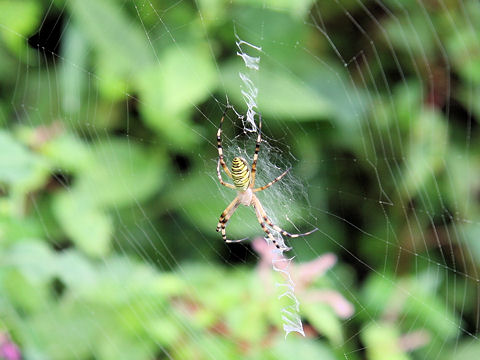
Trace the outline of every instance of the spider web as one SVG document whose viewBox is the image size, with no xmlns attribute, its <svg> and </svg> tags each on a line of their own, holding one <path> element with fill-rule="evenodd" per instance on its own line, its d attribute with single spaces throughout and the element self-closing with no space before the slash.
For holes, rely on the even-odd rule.
<svg viewBox="0 0 480 360">
<path fill-rule="evenodd" d="M 254 358 L 391 359 L 440 359 L 474 358 L 479 352 L 478 195 L 478 66 L 480 5 L 475 1 L 334 0 L 321 2 L 247 1 L 113 1 L 0 1 L 1 67 L 0 119 L 4 125 L 0 138 L 1 225 L 0 314 L 0 358 L 50 359 L 194 359 Z M 251 208 L 240 207 L 227 225 L 228 238 L 251 238 L 249 243 L 226 245 L 214 230 L 219 215 L 236 194 L 218 184 L 215 171 L 217 158 L 215 134 L 226 103 L 233 104 L 237 115 L 229 113 L 224 125 L 223 142 L 226 160 L 242 155 L 251 164 L 257 131 L 245 101 L 245 56 L 237 56 L 239 40 L 257 46 L 261 64 L 249 77 L 258 90 L 257 109 L 263 116 L 263 138 L 258 163 L 257 184 L 264 185 L 292 166 L 290 174 L 258 196 L 271 220 L 289 232 L 320 231 L 305 238 L 285 240 L 294 258 L 289 264 L 306 336 L 282 336 L 282 310 L 292 302 L 274 287 L 281 279 L 272 269 L 272 259 L 260 240 L 264 236 Z"/>
</svg>

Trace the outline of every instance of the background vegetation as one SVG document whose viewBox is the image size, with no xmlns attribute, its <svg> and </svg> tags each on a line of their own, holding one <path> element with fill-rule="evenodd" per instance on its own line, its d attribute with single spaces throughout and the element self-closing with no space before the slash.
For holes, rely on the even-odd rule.
<svg viewBox="0 0 480 360">
<path fill-rule="evenodd" d="M 480 146 L 478 134 L 480 69 L 480 5 L 477 0 L 401 1 L 239 1 L 0 0 L 0 319 L 0 359 L 254 359 L 360 359 L 383 360 L 424 359 L 473 359 L 478 357 L 480 232 Z M 238 71 L 246 68 L 236 53 L 235 30 L 241 38 L 261 46 L 261 70 L 253 77 L 259 89 L 259 107 L 265 122 L 266 142 L 259 176 L 264 180 L 278 175 L 287 165 L 294 165 L 291 178 L 261 199 L 285 228 L 292 229 L 284 215 L 286 211 L 299 229 L 321 228 L 307 239 L 291 242 L 297 259 L 293 269 L 307 337 L 284 336 L 280 311 L 286 302 L 278 299 L 264 243 L 226 246 L 214 230 L 217 218 L 234 194 L 221 190 L 215 179 L 215 130 L 227 98 L 240 110 L 244 108 Z M 237 119 L 231 114 L 226 124 L 226 154 L 252 150 L 254 138 L 242 135 Z M 243 211 L 228 226 L 232 238 L 262 235 L 251 212 Z"/>
</svg>

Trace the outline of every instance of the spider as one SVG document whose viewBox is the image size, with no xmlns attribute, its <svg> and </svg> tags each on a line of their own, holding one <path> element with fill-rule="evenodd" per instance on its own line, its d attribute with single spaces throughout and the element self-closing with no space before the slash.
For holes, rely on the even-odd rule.
<svg viewBox="0 0 480 360">
<path fill-rule="evenodd" d="M 217 144 L 219 157 L 217 165 L 217 175 L 220 183 L 228 188 L 237 190 L 237 195 L 221 214 L 216 230 L 217 232 L 221 231 L 223 240 L 227 243 L 241 242 L 248 238 L 236 240 L 227 240 L 226 233 L 226 225 L 232 215 L 240 205 L 249 206 L 253 206 L 258 221 L 263 230 L 274 245 L 279 249 L 282 249 L 273 236 L 267 225 L 285 236 L 293 238 L 308 235 L 318 230 L 317 228 L 305 233 L 299 234 L 292 234 L 282 229 L 271 221 L 267 215 L 261 203 L 254 193 L 265 190 L 275 183 L 280 180 L 289 172 L 290 168 L 285 171 L 280 175 L 265 185 L 254 189 L 257 162 L 261 141 L 261 137 L 262 119 L 259 113 L 259 119 L 258 132 L 251 170 L 246 160 L 241 157 L 234 157 L 232 163 L 231 169 L 228 168 L 224 160 L 222 142 L 221 137 L 224 118 L 229 107 L 227 107 L 223 113 L 217 133 Z M 220 169 L 220 164 L 228 177 L 232 179 L 234 184 L 227 183 L 223 181 Z M 283 250 L 290 250 L 290 248 L 283 248 Z"/>
</svg>

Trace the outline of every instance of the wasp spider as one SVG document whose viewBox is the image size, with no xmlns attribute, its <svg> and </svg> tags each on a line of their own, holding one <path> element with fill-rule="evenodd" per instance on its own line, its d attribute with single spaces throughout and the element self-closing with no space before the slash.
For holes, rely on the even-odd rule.
<svg viewBox="0 0 480 360">
<path fill-rule="evenodd" d="M 292 234 L 282 229 L 270 220 L 259 200 L 254 193 L 265 190 L 285 176 L 290 169 L 288 169 L 279 176 L 262 187 L 254 188 L 257 162 L 261 141 L 261 134 L 262 122 L 261 115 L 259 115 L 259 121 L 257 141 L 252 164 L 250 169 L 246 160 L 241 157 L 234 157 L 232 163 L 231 169 L 228 168 L 225 162 L 223 152 L 221 137 L 224 118 L 229 107 L 227 107 L 220 121 L 220 125 L 217 132 L 217 144 L 219 157 L 217 165 L 217 175 L 221 184 L 231 189 L 237 190 L 237 195 L 234 199 L 221 214 L 216 230 L 221 232 L 223 240 L 228 243 L 237 242 L 246 240 L 246 238 L 238 240 L 227 240 L 226 233 L 226 225 L 232 215 L 240 205 L 249 206 L 253 206 L 259 223 L 263 230 L 274 245 L 280 250 L 280 247 L 268 227 L 273 229 L 283 235 L 292 238 L 308 235 L 319 229 L 314 229 L 308 232 L 300 234 Z M 228 177 L 232 179 L 234 184 L 230 184 L 223 181 L 220 169 L 221 165 Z M 289 248 L 283 248 L 283 250 L 289 250 Z"/>
</svg>

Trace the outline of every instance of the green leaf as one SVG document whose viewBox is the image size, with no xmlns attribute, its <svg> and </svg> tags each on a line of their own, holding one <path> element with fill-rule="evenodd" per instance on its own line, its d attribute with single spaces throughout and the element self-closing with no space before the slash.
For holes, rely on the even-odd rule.
<svg viewBox="0 0 480 360">
<path fill-rule="evenodd" d="M 153 337 L 159 342 L 163 345 L 169 345 L 176 342 L 176 341 L 180 340 L 182 333 L 182 324 L 176 318 L 168 316 L 170 317 L 163 317 L 159 319 L 156 319 L 148 324 L 148 330 L 152 337 Z"/>
<path fill-rule="evenodd" d="M 245 303 L 243 306 L 228 310 L 227 320 L 226 322 L 229 328 L 241 339 L 249 343 L 256 343 L 268 333 L 268 324 L 265 320 L 265 309 L 257 304 L 253 303 Z"/>
<path fill-rule="evenodd" d="M 115 64 L 125 70 L 134 71 L 152 63 L 152 50 L 145 35 L 141 29 L 141 25 L 127 17 L 122 8 L 118 6 L 115 2 L 108 0 L 99 1 L 93 0 L 74 0 L 67 3 L 71 8 L 71 13 L 78 21 L 78 25 L 82 29 L 99 51 L 109 56 L 113 60 L 112 65 Z"/>
<path fill-rule="evenodd" d="M 476 101 L 480 95 L 480 86 L 472 86 L 464 83 L 463 86 L 459 86 L 458 90 L 452 95 L 462 104 L 464 108 L 469 109 L 474 116 L 472 116 L 472 121 L 480 122 L 480 102 Z"/>
<path fill-rule="evenodd" d="M 411 331 L 411 327 L 415 326 L 429 329 L 442 341 L 453 338 L 457 335 L 461 322 L 454 312 L 444 302 L 438 291 L 440 284 L 437 273 L 424 272 L 417 274 L 412 278 L 397 280 L 391 279 L 387 277 L 371 276 L 362 291 L 364 301 L 362 302 L 369 311 L 380 314 L 393 313 L 402 318 L 405 331 Z"/>
<path fill-rule="evenodd" d="M 287 12 L 295 16 L 303 19 L 304 16 L 306 16 L 312 5 L 315 1 L 313 0 L 300 0 L 296 1 L 284 0 L 266 0 L 261 3 L 263 9 L 275 9 L 275 11 L 280 11 Z M 237 0 L 233 3 L 246 4 L 254 6 L 258 6 L 260 4 L 255 0 Z M 202 2 L 206 2 L 205 0 Z"/>
<path fill-rule="evenodd" d="M 64 31 L 61 53 L 63 61 L 60 66 L 60 78 L 61 90 L 60 95 L 62 98 L 61 102 L 63 111 L 70 115 L 79 113 L 82 107 L 82 99 L 87 85 L 88 75 L 85 70 L 87 68 L 88 54 L 88 43 L 85 34 L 81 32 L 75 21 L 70 21 Z"/>
<path fill-rule="evenodd" d="M 385 312 L 385 306 L 391 305 L 391 301 L 392 295 L 395 289 L 395 284 L 394 280 L 387 277 L 376 276 L 372 275 L 368 279 L 364 285 L 362 292 L 362 304 L 369 309 L 374 309 L 379 313 Z"/>
<path fill-rule="evenodd" d="M 281 360 L 304 359 L 334 360 L 335 358 L 333 354 L 327 346 L 321 341 L 298 337 L 290 336 L 286 339 L 278 338 L 271 350 L 274 354 L 276 359 Z"/>
<path fill-rule="evenodd" d="M 308 38 L 308 30 L 304 25 L 304 20 L 298 17 L 292 16 L 287 12 L 310 0 L 299 0 L 288 4 L 284 3 L 282 8 L 272 8 L 261 6 L 244 6 L 244 4 L 234 7 L 230 10 L 229 14 L 235 23 L 235 31 L 240 39 L 256 46 L 261 46 L 264 53 L 275 58 L 275 62 L 279 61 L 282 62 L 289 58 L 292 50 Z M 246 51 L 249 55 L 254 56 L 261 55 L 251 47 L 243 43 L 240 47 Z M 239 3 L 253 1 L 251 0 L 235 0 Z M 267 56 L 262 56 L 261 65 L 266 60 Z M 263 18 L 267 21 L 258 21 L 259 18 Z M 235 51 L 231 51 L 232 55 L 236 54 L 237 47 Z M 267 37 L 270 41 L 264 42 Z"/>
<path fill-rule="evenodd" d="M 407 360 L 411 358 L 404 352 L 403 352 L 399 346 L 399 331 L 394 324 L 372 322 L 365 327 L 360 334 L 365 347 L 367 351 L 369 360 Z"/>
<path fill-rule="evenodd" d="M 117 139 L 111 139 L 96 143 L 90 148 L 93 159 L 89 168 L 80 175 L 78 181 L 75 185 L 75 189 L 83 198 L 89 198 L 91 203 L 101 207 L 119 207 L 137 203 L 147 199 L 157 191 L 163 183 L 166 160 L 164 154 L 158 151 L 154 153 L 133 142 Z"/>
<path fill-rule="evenodd" d="M 405 305 L 405 313 L 413 319 L 414 323 L 421 324 L 427 328 L 439 338 L 444 341 L 448 339 L 453 339 L 457 336 L 462 325 L 462 323 L 458 316 L 453 312 L 451 306 L 447 306 L 444 300 L 435 290 L 437 286 L 428 285 L 428 281 L 436 281 L 437 273 L 429 275 L 430 279 L 425 280 L 426 276 L 418 276 L 419 281 L 413 282 L 409 288 L 411 293 Z"/>
<path fill-rule="evenodd" d="M 462 244 L 465 248 L 468 254 L 468 257 L 472 257 L 476 262 L 476 263 L 480 263 L 480 224 L 476 222 L 472 222 L 470 223 L 466 223 L 459 225 L 459 229 L 458 233 L 461 234 L 461 238 Z"/>
<path fill-rule="evenodd" d="M 0 182 L 9 186 L 15 192 L 24 193 L 41 187 L 45 182 L 49 174 L 49 168 L 46 162 L 39 156 L 31 152 L 21 144 L 14 139 L 8 132 L 0 129 Z"/>
<path fill-rule="evenodd" d="M 151 341 L 147 341 L 139 337 L 130 336 L 122 333 L 112 328 L 109 334 L 109 341 L 101 341 L 98 345 L 98 350 L 99 358 L 104 360 L 129 359 L 148 360 L 154 358 L 158 345 Z"/>
<path fill-rule="evenodd" d="M 480 20 L 480 9 L 477 2 L 476 1 L 466 2 L 462 12 L 452 12 L 454 18 L 452 20 L 455 24 L 455 31 L 446 31 L 445 35 L 446 39 L 444 41 L 449 58 L 456 72 L 463 78 L 463 82 L 459 82 L 459 84 L 465 84 L 470 90 L 476 87 L 480 84 L 480 67 L 479 63 L 480 59 L 479 53 L 480 49 L 480 45 L 478 39 L 478 24 Z M 464 14 L 468 14 L 469 20 L 466 23 Z"/>
<path fill-rule="evenodd" d="M 0 208 L 2 213 L 0 216 L 0 239 L 0 250 L 12 243 L 28 238 L 41 238 L 44 234 L 44 223 L 37 218 L 28 216 L 12 216 L 12 204 L 10 203 L 10 199 L 2 199 L 0 202 Z"/>
<path fill-rule="evenodd" d="M 404 53 L 423 54 L 430 56 L 436 49 L 434 34 L 431 29 L 431 24 L 425 20 L 424 14 L 415 6 L 415 11 L 405 17 L 395 18 L 386 17 L 382 24 L 385 28 L 386 33 L 384 35 L 385 38 L 394 45 L 396 49 L 402 50 Z"/>
<path fill-rule="evenodd" d="M 138 81 L 138 86 L 141 100 L 140 105 L 140 111 L 149 126 L 164 136 L 170 144 L 179 147 L 188 147 L 200 141 L 199 131 L 189 120 L 195 105 L 205 100 L 211 93 L 216 84 L 215 68 L 211 55 L 206 47 L 202 45 L 186 45 L 167 48 L 161 55 L 158 65 L 140 74 Z"/>
<path fill-rule="evenodd" d="M 383 104 L 387 111 L 385 111 L 388 123 L 390 127 L 389 129 L 384 129 L 384 131 L 392 131 L 392 127 L 399 126 L 404 132 L 410 132 L 414 123 L 421 112 L 423 104 L 422 103 L 423 94 L 425 90 L 422 85 L 422 84 L 416 81 L 411 81 L 409 82 L 403 82 L 394 87 L 393 96 L 395 105 L 394 112 L 391 111 L 390 99 L 387 99 Z M 374 112 L 378 112 L 378 110 L 375 106 L 372 110 Z"/>
<path fill-rule="evenodd" d="M 301 303 L 301 313 L 306 317 L 311 325 L 321 334 L 326 336 L 334 346 L 339 346 L 343 343 L 342 327 L 340 321 L 331 308 L 325 305 L 316 303 Z"/>
<path fill-rule="evenodd" d="M 246 104 L 240 90 L 245 90 L 245 86 L 238 73 L 248 74 L 258 91 L 258 97 L 256 102 L 259 110 L 265 118 L 272 120 L 278 119 L 296 121 L 308 121 L 322 119 L 328 119 L 341 126 L 343 131 L 350 133 L 357 133 L 361 122 L 362 115 L 365 111 L 364 94 L 357 89 L 352 89 L 343 71 L 331 63 L 320 66 L 315 61 L 301 53 L 292 51 L 289 55 L 296 60 L 292 65 L 292 59 L 278 59 L 284 64 L 273 63 L 261 58 L 259 69 L 256 73 L 248 73 L 242 61 L 238 59 L 228 62 L 222 69 L 222 76 L 229 96 L 239 104 Z"/>
<path fill-rule="evenodd" d="M 62 252 L 57 258 L 57 262 L 58 276 L 69 290 L 79 294 L 84 293 L 98 284 L 98 274 L 97 270 L 85 257 L 85 256 L 73 249 Z"/>
<path fill-rule="evenodd" d="M 152 65 L 154 60 L 151 46 L 139 23 L 130 19 L 117 3 L 107 0 L 102 1 L 92 0 L 75 0 L 67 2 L 77 25 L 95 47 L 100 60 L 97 79 L 104 94 L 112 98 L 124 98 L 127 89 L 124 82 L 141 69 Z"/>
<path fill-rule="evenodd" d="M 27 50 L 27 39 L 34 31 L 38 25 L 41 18 L 41 6 L 38 1 L 32 0 L 24 0 L 20 1 L 16 0 L 0 0 L 0 33 L 2 38 L 10 49 L 19 54 L 23 51 Z"/>
<path fill-rule="evenodd" d="M 258 95 L 257 104 L 263 116 L 281 117 L 286 119 L 297 120 L 301 120 L 310 119 L 316 117 L 329 117 L 333 112 L 333 108 L 326 98 L 317 92 L 303 81 L 292 73 L 285 70 L 275 69 L 276 71 L 261 66 L 258 76 L 258 80 L 254 82 L 258 90 Z M 245 73 L 246 69 L 243 64 L 238 59 L 223 67 L 222 76 L 226 85 L 228 94 L 238 103 L 245 103 L 241 91 L 245 86 L 239 76 L 239 72 Z"/>
<path fill-rule="evenodd" d="M 24 240 L 13 245 L 3 257 L 2 264 L 16 268 L 21 272 L 23 276 L 33 283 L 44 283 L 54 276 L 57 270 L 53 252 L 47 247 L 47 245 L 39 240 Z"/>
<path fill-rule="evenodd" d="M 79 304 L 73 301 L 67 302 L 63 301 L 58 303 L 53 303 L 48 307 L 48 311 L 40 311 L 28 321 L 28 327 L 29 333 L 24 342 L 31 343 L 39 352 L 45 355 L 39 359 L 46 359 L 59 360 L 72 357 L 87 358 L 92 350 L 92 346 L 103 334 L 97 326 L 92 326 L 92 313 L 99 311 L 90 304 Z M 95 321 L 97 325 L 102 324 L 100 319 L 97 317 Z"/>
<path fill-rule="evenodd" d="M 446 351 L 442 351 L 442 356 L 438 359 L 443 360 L 453 360 L 476 359 L 480 353 L 480 344 L 477 339 L 468 339 L 463 341 L 450 349 L 443 349 Z"/>
<path fill-rule="evenodd" d="M 27 314 L 34 313 L 43 309 L 48 305 L 51 299 L 51 290 L 47 283 L 40 284 L 27 278 L 19 269 L 9 270 L 3 269 L 0 273 L 0 290 L 2 294 L 2 299 L 0 299 L 0 313 L 2 313 L 2 302 L 6 301 L 11 304 L 14 304 L 16 309 L 18 309 Z M 14 314 L 8 314 L 14 317 Z M 7 313 L 11 312 L 8 309 Z"/>
<path fill-rule="evenodd" d="M 106 255 L 109 250 L 110 244 L 110 239 L 113 232 L 113 225 L 111 217 L 95 205 L 90 197 L 85 197 L 83 193 L 76 191 L 71 191 L 56 195 L 52 205 L 55 216 L 65 232 L 77 247 L 89 255 L 97 257 Z"/>
<path fill-rule="evenodd" d="M 413 122 L 412 135 L 402 178 L 403 186 L 399 187 L 404 191 L 404 196 L 411 198 L 429 182 L 436 181 L 434 177 L 437 171 L 443 167 L 444 163 L 444 159 L 448 144 L 448 137 L 446 123 L 442 116 L 437 112 L 426 109 L 420 113 L 417 120 Z"/>
<path fill-rule="evenodd" d="M 56 273 L 57 269 L 54 254 L 45 243 L 39 240 L 29 239 L 23 239 L 23 241 L 17 243 L 7 248 L 0 256 L 0 263 L 3 265 L 0 268 L 0 290 L 3 296 L 12 304 L 14 304 L 28 313 L 42 310 L 49 303 L 51 294 L 49 286 L 52 278 Z M 2 302 L 0 298 L 0 313 Z"/>
<path fill-rule="evenodd" d="M 59 136 L 54 137 L 53 139 L 42 144 L 39 150 L 44 156 L 50 159 L 53 164 L 64 171 L 76 173 L 77 172 L 84 172 L 95 162 L 94 157 L 91 153 L 87 143 L 85 143 L 72 134 L 68 133 L 64 133 Z"/>
</svg>

